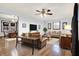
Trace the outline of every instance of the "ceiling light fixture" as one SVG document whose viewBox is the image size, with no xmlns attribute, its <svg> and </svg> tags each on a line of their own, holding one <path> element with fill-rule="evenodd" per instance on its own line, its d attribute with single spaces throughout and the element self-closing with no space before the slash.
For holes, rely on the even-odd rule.
<svg viewBox="0 0 79 59">
<path fill-rule="evenodd" d="M 36 12 L 36 15 L 40 15 L 41 17 L 45 17 L 47 15 L 53 15 L 53 14 L 50 9 L 43 9 L 40 11 L 41 10 L 36 10 L 37 14 Z"/>
</svg>

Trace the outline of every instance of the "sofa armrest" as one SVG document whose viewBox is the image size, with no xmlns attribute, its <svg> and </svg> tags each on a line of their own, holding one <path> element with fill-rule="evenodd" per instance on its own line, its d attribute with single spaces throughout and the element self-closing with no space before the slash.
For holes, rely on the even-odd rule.
<svg viewBox="0 0 79 59">
<path fill-rule="evenodd" d="M 46 41 L 48 38 L 42 38 L 41 41 L 42 42 Z"/>
</svg>

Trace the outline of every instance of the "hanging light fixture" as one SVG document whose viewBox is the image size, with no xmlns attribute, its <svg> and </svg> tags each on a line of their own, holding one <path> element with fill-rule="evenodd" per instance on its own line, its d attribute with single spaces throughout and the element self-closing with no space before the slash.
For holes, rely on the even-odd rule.
<svg viewBox="0 0 79 59">
<path fill-rule="evenodd" d="M 40 11 L 41 10 L 36 10 L 37 14 L 35 15 L 40 15 L 41 17 L 45 17 L 47 15 L 52 15 L 53 14 L 50 9 L 43 9 Z"/>
</svg>

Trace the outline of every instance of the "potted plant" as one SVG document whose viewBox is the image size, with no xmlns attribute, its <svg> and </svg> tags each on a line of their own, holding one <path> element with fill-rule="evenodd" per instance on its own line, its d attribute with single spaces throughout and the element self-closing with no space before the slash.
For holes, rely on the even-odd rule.
<svg viewBox="0 0 79 59">
<path fill-rule="evenodd" d="M 46 35 L 47 29 L 46 27 L 43 28 L 44 34 L 45 35 Z"/>
</svg>

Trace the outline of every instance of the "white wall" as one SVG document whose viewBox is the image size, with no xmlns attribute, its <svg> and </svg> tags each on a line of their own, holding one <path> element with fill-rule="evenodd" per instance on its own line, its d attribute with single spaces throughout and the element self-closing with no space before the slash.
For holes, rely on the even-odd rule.
<svg viewBox="0 0 79 59">
<path fill-rule="evenodd" d="M 1 12 L 5 13 L 9 15 L 14 15 L 19 17 L 19 25 L 18 29 L 19 31 L 19 35 L 20 35 L 25 32 L 29 32 L 29 24 L 34 24 L 41 25 L 41 30 L 40 28 L 39 30 L 37 25 L 37 30 L 42 33 L 43 33 L 43 31 L 44 23 L 43 25 L 44 21 L 42 20 L 33 18 L 33 17 L 26 15 L 16 12 L 16 10 L 13 10 L 12 8 L 12 10 L 4 8 L 5 9 L 0 9 L 0 13 Z M 3 36 L 3 33 L 1 31 L 1 20 L 9 20 L 6 18 L 7 19 L 2 19 L 0 16 L 0 35 Z M 26 23 L 26 28 L 22 28 L 22 23 Z M 7 12 L 6 13 L 6 11 L 7 11 Z M 11 19 L 10 18 L 10 20 L 11 20 Z"/>
<path fill-rule="evenodd" d="M 24 15 L 20 13 L 18 13 L 14 11 L 9 10 L 8 9 L 6 10 L 6 9 L 2 9 L 2 10 L 0 10 L 1 12 L 5 12 L 6 14 L 11 14 L 12 15 L 12 14 L 18 16 L 19 17 L 19 27 L 18 27 L 18 30 L 19 30 L 19 35 L 21 35 L 22 33 L 24 33 L 24 32 L 29 32 L 29 24 L 37 24 L 37 25 L 41 25 L 41 29 L 38 29 L 39 32 L 41 32 L 43 34 L 43 29 L 44 27 L 48 27 L 48 23 L 51 23 L 52 24 L 52 29 L 51 30 L 53 30 L 53 23 L 54 21 L 60 21 L 61 22 L 61 26 L 60 27 L 61 27 L 61 29 L 60 29 L 62 32 L 66 32 L 67 30 L 62 30 L 62 23 L 67 21 L 68 23 L 71 23 L 71 20 L 73 18 L 53 19 L 53 17 L 51 17 L 51 20 L 49 20 L 50 19 L 50 17 L 49 18 L 41 18 L 41 17 L 39 19 L 37 19 L 30 16 L 28 17 L 28 15 Z M 26 23 L 26 28 L 22 28 L 22 23 Z M 1 33 L 1 23 L 0 23 L 0 34 L 2 35 L 2 33 Z M 2 19 L 0 19 L 0 22 L 1 22 Z M 7 10 L 8 10 L 8 11 Z M 7 11 L 7 12 L 6 11 Z M 6 20 L 6 19 L 5 20 Z M 38 27 L 37 27 L 38 28 Z"/>
<path fill-rule="evenodd" d="M 38 33 L 39 31 L 42 35 L 43 33 L 43 24 L 44 22 L 40 20 L 36 20 L 27 18 L 19 17 L 19 28 L 18 29 L 19 33 L 19 37 L 22 33 L 26 33 L 30 32 L 29 28 L 29 24 L 36 24 L 37 26 L 37 27 Z M 26 28 L 22 28 L 22 24 L 25 23 L 26 24 Z M 41 25 L 41 29 L 40 30 L 38 26 Z"/>
<path fill-rule="evenodd" d="M 23 33 L 28 33 L 29 31 L 29 24 L 36 24 L 37 26 L 38 33 L 39 31 L 42 35 L 43 34 L 43 30 L 44 24 L 43 25 L 44 21 L 40 20 L 38 20 L 27 18 L 20 16 L 18 22 L 19 22 L 18 26 L 19 24 L 18 29 L 19 36 Z M 4 35 L 2 31 L 1 33 L 1 20 L 9 20 L 6 18 L 7 19 L 2 19 L 1 17 L 0 22 L 0 35 L 3 36 Z M 22 24 L 25 23 L 26 24 L 26 28 L 22 28 Z M 40 27 L 41 25 L 40 30 L 38 26 L 40 25 Z"/>
<path fill-rule="evenodd" d="M 19 26 L 18 31 L 19 29 L 19 35 L 20 35 L 25 32 L 28 33 L 29 31 L 29 24 L 36 24 L 37 26 L 38 33 L 39 31 L 42 35 L 44 33 L 43 30 L 44 27 L 48 28 L 48 23 L 51 23 L 51 31 L 61 31 L 63 34 L 63 32 L 66 33 L 67 31 L 71 31 L 69 30 L 63 30 L 62 27 L 62 23 L 64 22 L 68 22 L 66 23 L 71 24 L 72 18 L 59 19 L 55 19 L 54 21 L 54 19 L 50 20 L 44 20 L 46 19 L 42 20 L 44 19 L 40 20 L 36 20 L 27 18 L 19 17 Z M 53 30 L 53 22 L 58 22 L 56 21 L 60 21 L 60 30 Z M 26 28 L 22 28 L 22 23 L 25 23 L 26 24 Z M 38 29 L 38 25 L 41 25 L 41 29 Z M 48 31 L 49 31 L 49 30 L 48 29 Z"/>
<path fill-rule="evenodd" d="M 63 32 L 66 33 L 67 31 L 71 31 L 69 30 L 63 30 L 63 25 L 62 27 L 63 22 L 67 22 L 67 24 L 71 24 L 72 18 L 64 18 L 62 19 L 54 19 L 45 21 L 45 25 L 48 29 L 48 23 L 51 23 L 51 30 L 47 30 L 50 31 L 61 31 L 63 34 Z M 54 30 L 53 27 L 53 22 L 58 22 L 59 20 L 60 24 L 60 30 Z"/>
<path fill-rule="evenodd" d="M 62 23 L 64 22 L 68 22 L 66 23 L 71 24 L 71 22 L 72 18 L 59 19 L 46 20 L 44 18 L 44 21 L 41 17 L 41 20 L 37 19 L 37 20 L 29 18 L 26 17 L 26 18 L 22 16 L 20 16 L 19 18 L 19 22 L 18 26 L 19 24 L 18 29 L 19 36 L 23 33 L 28 33 L 29 31 L 29 24 L 36 24 L 37 26 L 38 33 L 39 31 L 42 35 L 44 33 L 43 30 L 44 27 L 47 27 L 48 28 L 48 23 L 51 23 L 51 31 L 56 31 L 54 30 L 53 29 L 53 22 L 61 21 L 60 22 L 61 26 L 60 24 L 60 30 L 56 30 L 58 31 L 67 32 L 69 30 L 63 30 L 62 27 Z M 22 28 L 22 24 L 25 23 L 26 24 L 26 28 Z M 0 22 L 0 25 L 0 35 L 3 35 L 3 33 L 1 33 L 1 23 Z M 41 25 L 41 29 L 38 28 L 39 25 Z M 3 19 L 2 19 L 0 19 L 0 21 L 1 22 L 1 20 L 4 20 Z M 6 20 L 8 19 L 4 19 L 5 20 Z M 48 31 L 49 31 L 50 30 L 48 30 Z"/>
</svg>

